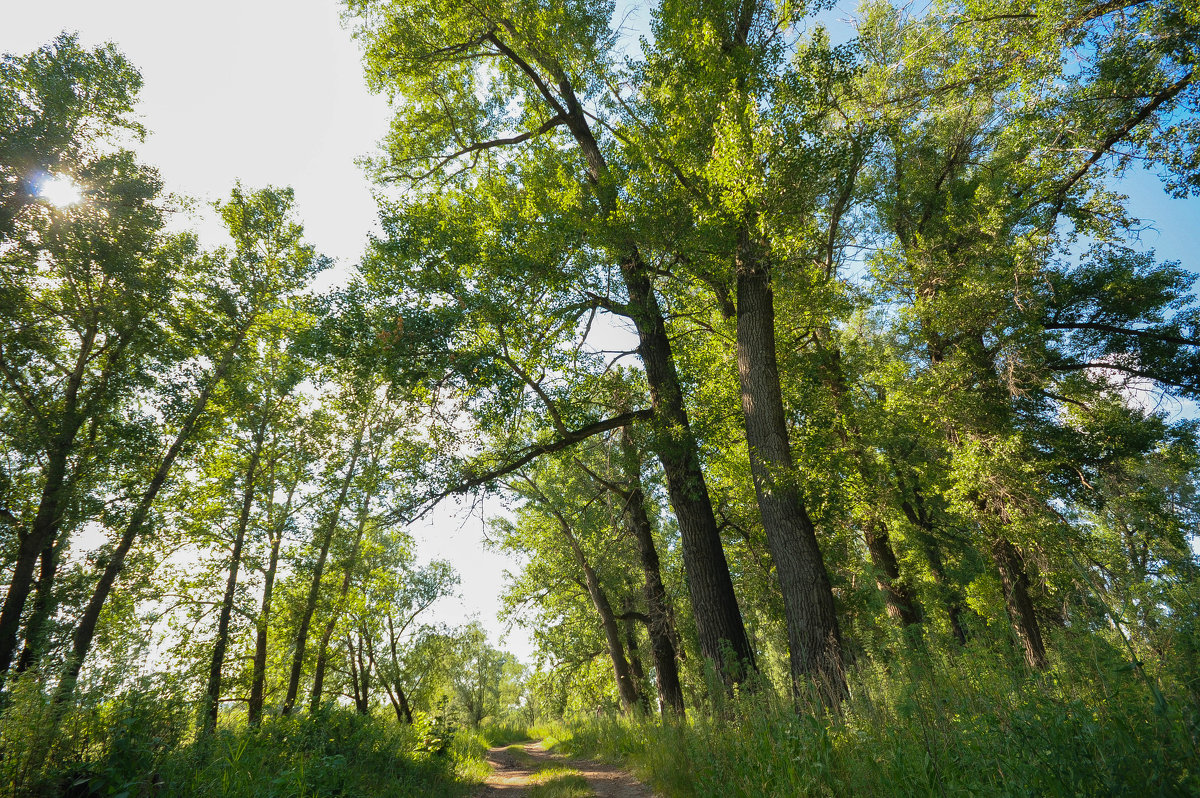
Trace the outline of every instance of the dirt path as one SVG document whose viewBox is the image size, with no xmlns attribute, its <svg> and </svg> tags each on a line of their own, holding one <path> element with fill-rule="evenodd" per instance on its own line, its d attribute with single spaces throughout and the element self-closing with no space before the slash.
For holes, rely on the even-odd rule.
<svg viewBox="0 0 1200 798">
<path fill-rule="evenodd" d="M 581 775 L 597 798 L 656 798 L 655 793 L 620 768 L 592 761 L 572 759 L 546 751 L 541 742 L 536 742 L 490 749 L 487 758 L 493 770 L 478 798 L 518 798 L 526 795 L 532 786 L 544 782 L 548 777 L 561 779 L 568 775 Z"/>
</svg>

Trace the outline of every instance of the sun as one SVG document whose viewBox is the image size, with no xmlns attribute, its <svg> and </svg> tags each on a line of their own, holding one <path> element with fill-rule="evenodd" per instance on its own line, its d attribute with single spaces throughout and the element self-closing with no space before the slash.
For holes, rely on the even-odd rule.
<svg viewBox="0 0 1200 798">
<path fill-rule="evenodd" d="M 60 175 L 49 175 L 38 184 L 37 194 L 55 207 L 64 207 L 76 204 L 82 201 L 82 193 L 80 187 L 68 177 Z"/>
</svg>

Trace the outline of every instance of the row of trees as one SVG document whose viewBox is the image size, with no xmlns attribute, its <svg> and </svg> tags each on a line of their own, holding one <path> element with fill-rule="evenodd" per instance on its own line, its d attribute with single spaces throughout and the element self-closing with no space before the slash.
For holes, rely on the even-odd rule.
<svg viewBox="0 0 1200 798">
<path fill-rule="evenodd" d="M 1079 636 L 1126 646 L 1135 667 L 1157 654 L 1196 697 L 1195 428 L 1139 401 L 1140 391 L 1191 399 L 1200 391 L 1193 275 L 1130 245 L 1139 226 L 1116 188 L 1131 159 L 1160 166 L 1174 192 L 1196 188 L 1194 59 L 1200 22 L 1186 3 L 948 4 L 917 16 L 882 3 L 864 6 L 850 40 L 836 45 L 808 7 L 758 2 L 661 3 L 631 56 L 605 2 L 535 3 L 349 0 L 345 15 L 364 47 L 368 80 L 396 100 L 396 118 L 371 170 L 381 189 L 383 230 L 346 286 L 316 297 L 307 284 L 328 262 L 305 243 L 288 190 L 235 191 L 218 208 L 233 243 L 211 252 L 165 226 L 170 209 L 156 174 L 126 149 L 139 77 L 112 46 L 86 51 L 70 36 L 2 65 L 0 187 L 3 571 L 7 586 L 0 614 L 0 670 L 8 692 L 37 675 L 62 713 L 85 675 L 96 686 L 124 679 L 151 639 L 201 702 L 199 729 L 212 730 L 226 701 L 246 701 L 251 723 L 341 694 L 363 712 L 386 705 L 404 722 L 451 691 L 471 721 L 489 715 L 518 668 L 472 628 L 452 633 L 422 625 L 419 615 L 456 583 L 448 564 L 417 565 L 402 525 L 450 493 L 503 490 L 513 511 L 492 523 L 498 543 L 528 559 L 505 598 L 508 612 L 533 624 L 542 662 L 529 712 L 612 705 L 680 713 L 710 692 L 763 683 L 837 707 L 847 695 L 847 665 L 908 645 L 931 652 L 1005 636 L 1029 669 L 1046 668 L 1052 639 Z M 56 208 L 35 190 L 43 175 L 68 175 L 84 190 L 82 203 Z M 637 338 L 633 351 L 609 351 L 623 331 Z"/>
<path fill-rule="evenodd" d="M 140 75 L 111 45 L 89 50 L 65 34 L 34 53 L 0 61 L 0 203 L 4 212 L 0 234 L 0 563 L 5 587 L 0 615 L 0 713 L 34 691 L 49 700 L 51 726 L 57 726 L 86 694 L 106 696 L 153 676 L 198 699 L 198 731 L 213 731 L 224 706 L 244 707 L 248 723 L 259 724 L 266 713 L 318 712 L 323 702 L 350 701 L 363 715 L 383 703 L 408 725 L 448 695 L 474 723 L 498 711 L 500 685 L 514 682 L 516 663 L 490 646 L 478 626 L 452 630 L 425 622 L 426 610 L 456 589 L 458 576 L 443 560 L 419 565 L 401 521 L 413 490 L 404 477 L 427 458 L 418 395 L 389 380 L 339 339 L 341 305 L 307 290 L 314 276 L 332 265 L 304 239 L 290 189 L 234 190 L 216 209 L 229 235 L 229 245 L 206 251 L 192 234 L 170 232 L 168 218 L 179 211 L 154 172 L 125 147 L 143 132 L 133 120 Z M 42 729 L 41 743 L 27 749 L 10 723 L 6 773 L 34 779 L 56 741 L 55 728 Z M 42 187 L 52 179 L 78 187 L 78 201 L 55 205 Z"/>
<path fill-rule="evenodd" d="M 657 582 L 687 619 L 702 663 L 732 685 L 788 656 L 781 687 L 817 691 L 833 707 L 845 697 L 847 661 L 879 650 L 888 623 L 929 644 L 960 645 L 1003 622 L 1028 668 L 1046 668 L 1048 627 L 1126 640 L 1137 663 L 1149 647 L 1194 662 L 1195 558 L 1189 539 L 1195 519 L 1195 424 L 1171 419 L 1139 395 L 1195 398 L 1200 385 L 1192 273 L 1133 246 L 1139 227 L 1118 187 L 1131 162 L 1162 169 L 1168 189 L 1182 196 L 1196 189 L 1197 13 L 1185 3 L 945 3 L 919 14 L 878 2 L 862 7 L 849 40 L 836 45 L 811 6 L 754 1 L 657 4 L 637 45 L 614 27 L 612 4 L 350 0 L 346 17 L 365 47 L 368 80 L 395 99 L 396 114 L 373 174 L 381 186 L 399 189 L 383 205 L 384 232 L 365 259 L 360 294 L 379 316 L 404 315 L 388 349 L 392 362 L 418 366 L 446 409 L 443 490 L 505 478 L 521 509 L 499 525 L 504 546 L 533 556 L 509 596 L 514 608 L 536 603 L 542 654 L 558 679 L 600 655 L 622 705 L 637 704 L 641 646 L 650 641 L 663 706 L 681 707 L 668 652 L 683 653 L 670 601 L 659 605 Z M 636 334 L 635 352 L 604 351 L 612 327 Z M 662 550 L 685 578 L 657 574 Z"/>
</svg>

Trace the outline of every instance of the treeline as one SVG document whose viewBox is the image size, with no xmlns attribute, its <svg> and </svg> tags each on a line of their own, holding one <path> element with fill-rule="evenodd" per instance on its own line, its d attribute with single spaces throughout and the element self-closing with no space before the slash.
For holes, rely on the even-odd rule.
<svg viewBox="0 0 1200 798">
<path fill-rule="evenodd" d="M 941 652 L 1004 638 L 1031 672 L 1051 667 L 1056 638 L 1105 640 L 1162 701 L 1158 680 L 1168 678 L 1193 707 L 1196 697 L 1196 422 L 1163 409 L 1200 392 L 1194 273 L 1143 250 L 1120 181 L 1133 163 L 1162 172 L 1165 188 L 1182 197 L 1196 190 L 1196 13 L 1180 3 L 945 4 L 921 14 L 875 2 L 860 10 L 848 41 L 838 44 L 803 4 L 659 3 L 637 45 L 619 33 L 608 4 L 469 5 L 433 2 L 349 2 L 347 19 L 365 47 L 368 79 L 395 99 L 396 115 L 373 175 L 395 197 L 383 203 L 384 232 L 364 260 L 361 290 L 381 315 L 404 315 L 388 345 L 397 361 L 423 360 L 435 387 L 484 434 L 481 454 L 462 458 L 470 484 L 505 478 L 516 514 L 498 522 L 502 546 L 532 557 L 508 594 L 514 614 L 529 607 L 555 709 L 584 708 L 601 695 L 629 710 L 646 700 L 649 659 L 663 709 L 683 708 L 676 662 L 689 653 L 684 689 L 703 701 L 706 669 L 729 687 L 767 675 L 778 689 L 840 707 L 850 665 L 891 656 L 900 640 Z M 636 338 L 634 351 L 610 352 L 614 328 Z"/>
<path fill-rule="evenodd" d="M 90 50 L 66 34 L 29 55 L 5 55 L 0 93 L 1 316 L 0 537 L 5 588 L 0 620 L 0 770 L 19 794 L 83 766 L 120 735 L 96 730 L 123 711 L 116 695 L 145 695 L 152 702 L 184 699 L 188 713 L 147 711 L 144 743 L 155 738 L 159 757 L 186 738 L 203 739 L 224 716 L 257 727 L 266 716 L 319 715 L 323 706 L 350 704 L 363 716 L 382 703 L 403 726 L 440 714 L 443 735 L 456 712 L 475 723 L 497 711 L 501 687 L 520 676 L 515 661 L 490 646 L 477 625 L 455 630 L 425 622 L 426 610 L 457 589 L 458 577 L 448 562 L 418 563 L 402 522 L 412 502 L 406 475 L 429 456 L 419 396 L 354 358 L 335 338 L 331 300 L 308 290 L 314 276 L 333 265 L 305 241 L 290 189 L 234 190 L 216 208 L 231 243 L 213 250 L 167 224 L 179 210 L 158 176 L 125 146 L 143 134 L 133 112 L 141 76 L 111 44 Z"/>
</svg>

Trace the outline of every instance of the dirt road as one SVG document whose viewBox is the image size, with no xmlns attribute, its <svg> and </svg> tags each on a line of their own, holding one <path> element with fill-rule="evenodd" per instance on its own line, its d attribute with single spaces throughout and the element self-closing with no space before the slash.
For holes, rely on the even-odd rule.
<svg viewBox="0 0 1200 798">
<path fill-rule="evenodd" d="M 657 798 L 654 792 L 617 767 L 591 761 L 571 759 L 547 751 L 539 742 L 489 749 L 488 760 L 493 770 L 478 798 L 517 798 L 528 795 L 531 788 L 539 784 L 558 785 L 563 795 L 593 795 L 599 798 Z M 583 787 L 581 780 L 586 780 L 587 788 Z"/>
</svg>

